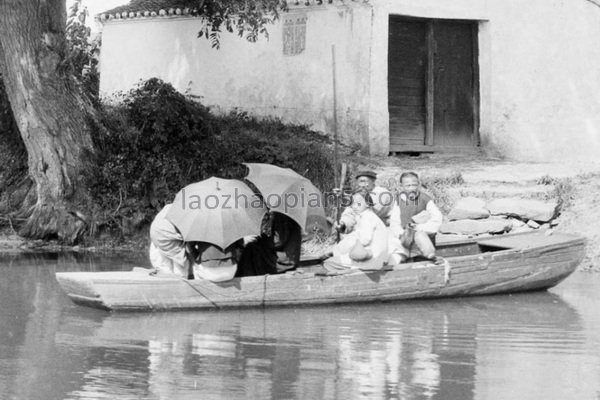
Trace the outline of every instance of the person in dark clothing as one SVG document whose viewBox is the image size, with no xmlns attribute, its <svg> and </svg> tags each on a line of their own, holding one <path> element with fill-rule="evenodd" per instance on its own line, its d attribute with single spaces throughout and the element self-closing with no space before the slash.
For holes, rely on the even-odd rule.
<svg viewBox="0 0 600 400">
<path fill-rule="evenodd" d="M 278 269 L 283 270 L 295 269 L 299 266 L 301 250 L 302 234 L 302 229 L 292 218 L 280 213 L 273 213 L 272 228 L 272 234 L 277 255 Z"/>
<path fill-rule="evenodd" d="M 266 214 L 261 227 L 261 234 L 246 243 L 237 267 L 236 277 L 263 275 L 266 274 L 276 274 L 288 270 L 298 268 L 300 257 L 302 235 L 300 226 L 290 218 L 283 214 L 274 212 L 270 212 Z"/>
</svg>

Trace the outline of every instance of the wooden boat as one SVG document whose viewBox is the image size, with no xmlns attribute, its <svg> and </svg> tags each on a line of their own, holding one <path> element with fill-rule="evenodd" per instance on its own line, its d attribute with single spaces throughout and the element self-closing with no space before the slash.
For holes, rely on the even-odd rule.
<svg viewBox="0 0 600 400">
<path fill-rule="evenodd" d="M 583 238 L 571 234 L 537 231 L 533 233 L 513 234 L 446 243 L 438 246 L 438 254 L 446 259 L 444 263 L 437 265 L 427 261 L 407 263 L 387 270 L 367 271 L 358 270 L 342 275 L 324 275 L 322 266 L 303 267 L 283 274 L 236 278 L 226 282 L 216 283 L 203 280 L 189 280 L 168 276 L 150 276 L 147 269 L 138 268 L 125 272 L 67 272 L 55 274 L 64 291 L 77 304 L 109 310 L 147 311 L 160 310 L 213 309 L 232 307 L 258 307 L 366 302 L 497 294 L 547 289 L 557 284 L 571 274 L 583 258 L 585 242 Z"/>
</svg>

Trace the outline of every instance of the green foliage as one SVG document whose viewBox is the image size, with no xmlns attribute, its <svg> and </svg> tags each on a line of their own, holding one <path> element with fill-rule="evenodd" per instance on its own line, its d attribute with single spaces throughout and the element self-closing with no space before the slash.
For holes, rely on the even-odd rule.
<svg viewBox="0 0 600 400">
<path fill-rule="evenodd" d="M 550 175 L 547 174 L 537 179 L 536 182 L 537 185 L 554 185 L 557 179 L 550 176 Z"/>
<path fill-rule="evenodd" d="M 259 35 L 264 35 L 268 40 L 267 24 L 272 23 L 278 19 L 280 11 L 287 11 L 287 2 L 279 0 L 248 0 L 244 1 L 234 0 L 203 0 L 199 2 L 195 1 L 189 3 L 195 4 L 199 3 L 199 7 L 194 10 L 194 14 L 206 17 L 206 22 L 198 34 L 198 37 L 204 37 L 210 40 L 213 48 L 220 48 L 220 34 L 223 28 L 230 33 L 237 33 L 240 37 L 244 37 L 251 42 L 257 42 Z"/>
<path fill-rule="evenodd" d="M 259 162 L 268 163 L 291 169 L 308 178 L 322 191 L 330 190 L 334 182 L 333 155 L 329 138 L 322 134 L 310 130 L 304 126 L 286 125 L 278 119 L 269 118 L 265 119 L 260 119 L 241 112 L 233 112 L 223 117 L 218 117 L 216 124 L 221 127 L 222 133 L 219 137 L 223 143 L 221 155 L 227 159 L 238 160 L 242 159 L 246 162 Z M 220 173 L 226 172 L 221 169 Z"/>
<path fill-rule="evenodd" d="M 571 178 L 555 178 L 547 175 L 537 180 L 537 184 L 549 185 L 553 186 L 553 190 L 546 195 L 546 200 L 556 200 L 558 205 L 558 212 L 559 214 L 570 207 L 572 203 L 575 190 L 574 180 Z"/>
<path fill-rule="evenodd" d="M 99 83 L 98 56 L 100 45 L 100 37 L 92 39 L 90 28 L 85 25 L 86 18 L 89 16 L 87 9 L 82 6 L 82 0 L 75 0 L 69 10 L 68 14 L 66 30 L 67 51 L 64 62 L 68 69 L 83 88 L 85 94 L 96 104 L 98 103 Z"/>
<path fill-rule="evenodd" d="M 162 205 L 173 200 L 177 192 L 186 185 L 213 176 L 228 178 L 242 178 L 246 172 L 242 162 L 263 162 L 291 168 L 310 179 L 323 190 L 333 184 L 333 172 L 330 145 L 325 137 L 300 126 L 289 126 L 276 119 L 261 120 L 238 112 L 225 116 L 214 116 L 207 108 L 158 79 L 154 78 L 142 83 L 127 93 L 120 94 L 117 103 L 100 107 L 99 123 L 92 122 L 94 143 L 97 153 L 86 174 L 86 181 L 94 200 L 92 213 L 98 229 L 103 226 L 127 233 L 150 222 Z"/>
<path fill-rule="evenodd" d="M 443 213 L 448 213 L 452 208 L 454 200 L 449 194 L 448 189 L 454 187 L 464 184 L 464 179 L 462 175 L 459 171 L 452 171 L 448 174 L 428 176 L 428 175 L 421 177 L 421 183 L 425 191 L 426 191 L 432 195 L 437 205 Z"/>
<path fill-rule="evenodd" d="M 456 186 L 464 184 L 464 179 L 462 175 L 459 171 L 451 171 L 449 174 L 445 175 L 423 176 L 421 180 L 422 185 L 426 188 L 438 186 Z"/>
<path fill-rule="evenodd" d="M 559 213 L 570 207 L 573 201 L 573 196 L 575 191 L 575 187 L 571 180 L 567 179 L 560 179 L 555 182 L 554 195 L 557 200 Z"/>
<path fill-rule="evenodd" d="M 572 204 L 575 187 L 572 178 L 557 178 L 546 174 L 536 180 L 536 184 L 541 185 L 554 186 L 553 190 L 547 195 L 547 200 L 554 199 L 558 202 L 558 212 L 561 213 Z"/>
</svg>

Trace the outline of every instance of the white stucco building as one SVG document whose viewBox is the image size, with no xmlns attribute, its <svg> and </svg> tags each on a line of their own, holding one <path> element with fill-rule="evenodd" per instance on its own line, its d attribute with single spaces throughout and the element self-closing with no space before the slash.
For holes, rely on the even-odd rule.
<svg viewBox="0 0 600 400">
<path fill-rule="evenodd" d="M 481 149 L 487 153 L 525 160 L 552 160 L 558 158 L 596 159 L 600 149 L 600 3 L 594 0 L 362 0 L 289 2 L 289 9 L 274 26 L 269 26 L 269 37 L 252 44 L 234 34 L 222 33 L 220 50 L 213 49 L 209 40 L 196 37 L 203 21 L 186 13 L 179 0 L 136 0 L 100 15 L 103 24 L 100 89 L 103 95 L 132 88 L 141 79 L 159 77 L 180 89 L 201 97 L 203 103 L 224 112 L 236 108 L 260 115 L 281 117 L 284 121 L 310 125 L 313 129 L 333 133 L 333 47 L 335 52 L 337 128 L 342 138 L 371 154 L 419 151 L 471 151 Z"/>
</svg>

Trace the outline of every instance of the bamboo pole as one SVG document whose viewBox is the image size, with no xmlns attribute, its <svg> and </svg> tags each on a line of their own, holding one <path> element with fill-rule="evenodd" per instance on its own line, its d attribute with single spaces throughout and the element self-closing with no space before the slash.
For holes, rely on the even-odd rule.
<svg viewBox="0 0 600 400">
<path fill-rule="evenodd" d="M 331 47 L 332 61 L 332 73 L 333 95 L 333 122 L 334 144 L 334 160 L 335 186 L 338 187 L 340 182 L 340 177 L 338 171 L 339 156 L 338 151 L 338 140 L 339 142 L 337 123 L 337 104 L 336 71 L 335 46 L 333 43 Z"/>
</svg>

